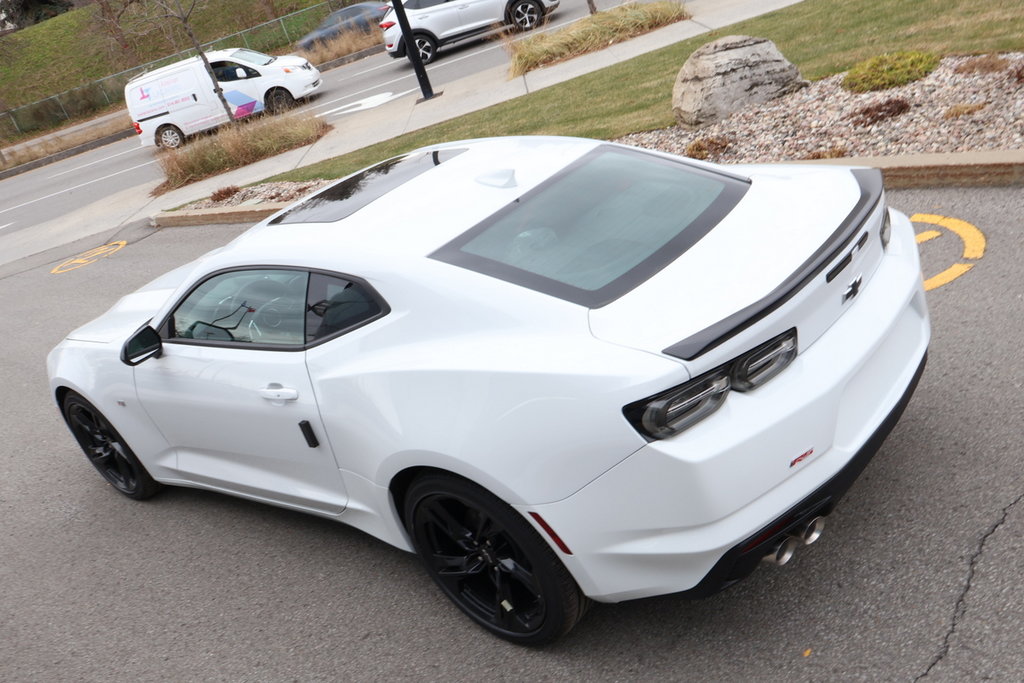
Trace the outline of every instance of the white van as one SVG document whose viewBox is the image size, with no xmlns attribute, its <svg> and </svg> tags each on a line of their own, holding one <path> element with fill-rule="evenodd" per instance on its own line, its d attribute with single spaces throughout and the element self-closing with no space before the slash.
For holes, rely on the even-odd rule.
<svg viewBox="0 0 1024 683">
<path fill-rule="evenodd" d="M 200 58 L 196 56 L 138 76 L 125 85 L 125 100 L 135 128 L 143 146 L 154 144 L 166 148 L 180 147 L 186 136 L 224 124 L 228 119 Z M 207 57 L 236 120 L 266 110 L 274 112 L 287 108 L 297 99 L 310 95 L 321 86 L 320 72 L 305 59 L 294 55 L 275 57 L 247 49 L 237 48 L 207 52 Z"/>
</svg>

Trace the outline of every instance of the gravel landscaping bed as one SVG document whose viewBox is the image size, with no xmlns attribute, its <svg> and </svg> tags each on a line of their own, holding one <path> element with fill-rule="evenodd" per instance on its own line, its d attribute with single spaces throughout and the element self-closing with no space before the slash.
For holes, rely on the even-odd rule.
<svg viewBox="0 0 1024 683">
<path fill-rule="evenodd" d="M 733 114 L 728 119 L 694 132 L 676 127 L 628 135 L 617 142 L 725 163 L 768 162 L 858 156 L 897 156 L 911 154 L 1013 149 L 1024 149 L 1024 53 L 1001 54 L 1005 66 L 997 71 L 985 71 L 986 66 L 997 67 L 1001 63 L 990 57 L 946 57 L 930 75 L 912 83 L 883 91 L 859 94 L 842 89 L 843 73 L 823 79 L 795 93 Z M 903 109 L 902 113 L 871 121 L 875 117 Z"/>
<path fill-rule="evenodd" d="M 946 57 L 929 76 L 910 84 L 879 92 L 857 94 L 841 88 L 844 73 L 823 79 L 791 95 L 740 111 L 725 120 L 695 132 L 675 127 L 627 135 L 616 142 L 724 163 L 768 162 L 862 156 L 897 156 L 910 154 L 1015 149 L 1024 149 L 1024 53 L 1011 53 L 993 57 Z M 290 201 L 312 193 L 332 180 L 297 183 L 268 183 L 242 189 L 218 201 L 207 199 L 185 207 L 191 209 Z"/>
</svg>

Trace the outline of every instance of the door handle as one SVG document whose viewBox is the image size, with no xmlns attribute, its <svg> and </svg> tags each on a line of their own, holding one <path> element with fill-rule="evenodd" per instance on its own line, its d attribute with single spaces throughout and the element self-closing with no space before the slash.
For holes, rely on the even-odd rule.
<svg viewBox="0 0 1024 683">
<path fill-rule="evenodd" d="M 259 395 L 263 398 L 280 405 L 287 401 L 293 401 L 298 399 L 299 394 L 297 390 L 293 388 L 288 388 L 275 383 L 258 390 Z"/>
</svg>

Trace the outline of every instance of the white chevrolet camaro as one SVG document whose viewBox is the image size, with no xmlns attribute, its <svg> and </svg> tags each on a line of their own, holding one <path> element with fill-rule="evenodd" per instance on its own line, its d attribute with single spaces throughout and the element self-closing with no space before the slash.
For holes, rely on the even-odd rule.
<svg viewBox="0 0 1024 683">
<path fill-rule="evenodd" d="M 705 596 L 747 575 L 764 557 L 780 563 L 821 533 L 822 523 L 897 422 L 923 371 L 930 331 L 913 229 L 907 217 L 887 207 L 878 170 L 802 165 L 724 167 L 592 140 L 534 137 L 466 141 L 422 149 L 355 173 L 267 219 L 228 244 L 124 297 L 106 314 L 69 334 L 47 357 L 52 394 L 77 442 L 106 481 L 130 498 L 149 498 L 164 485 L 191 485 L 344 521 L 401 549 L 417 552 L 440 589 L 475 622 L 501 637 L 526 645 L 550 642 L 572 629 L 591 600 L 612 602 L 670 593 Z"/>
</svg>

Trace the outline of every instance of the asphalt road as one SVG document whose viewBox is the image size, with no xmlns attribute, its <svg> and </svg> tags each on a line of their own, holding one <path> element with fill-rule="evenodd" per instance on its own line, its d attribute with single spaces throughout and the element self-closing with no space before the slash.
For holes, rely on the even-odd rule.
<svg viewBox="0 0 1024 683">
<path fill-rule="evenodd" d="M 47 222 L 127 189 L 161 180 L 163 175 L 155 160 L 153 147 L 141 147 L 138 138 L 132 137 L 32 171 L 0 181 L 0 235 L 9 234 Z M 399 97 L 421 97 L 418 82 L 407 60 L 395 59 L 381 53 L 323 73 L 323 87 L 299 109 L 322 117 L 333 125 L 344 128 L 344 117 L 352 112 L 374 107 Z M 435 91 L 443 91 L 444 84 L 508 62 L 508 57 L 500 40 L 471 40 L 441 50 L 437 60 L 426 68 Z M 551 16 L 551 22 L 542 30 L 553 30 L 587 14 L 585 3 L 566 0 Z M 598 5 L 602 10 L 620 3 L 612 0 L 599 0 Z"/>
<path fill-rule="evenodd" d="M 340 524 L 210 493 L 172 488 L 145 504 L 129 501 L 104 484 L 78 451 L 46 392 L 44 355 L 64 334 L 155 275 L 232 238 L 243 226 L 127 230 L 115 236 L 128 244 L 114 253 L 55 268 L 96 243 L 69 245 L 0 272 L 0 315 L 6 331 L 0 375 L 7 393 L 0 419 L 4 447 L 0 453 L 0 680 L 478 680 L 911 681 L 1020 680 L 1023 663 L 1024 584 L 1019 560 L 1024 542 L 1024 484 L 1021 473 L 1024 360 L 1020 264 L 1024 257 L 1019 218 L 1024 189 L 892 191 L 889 202 L 909 213 L 926 215 L 916 222 L 927 281 L 937 282 L 957 264 L 962 275 L 928 292 L 934 332 L 928 368 L 903 420 L 829 521 L 824 537 L 783 568 L 765 567 L 724 593 L 696 603 L 672 596 L 616 605 L 596 605 L 569 638 L 545 651 L 519 648 L 490 637 L 455 612 L 410 556 Z"/>
</svg>

